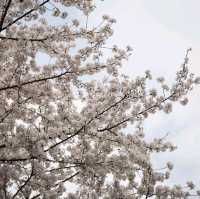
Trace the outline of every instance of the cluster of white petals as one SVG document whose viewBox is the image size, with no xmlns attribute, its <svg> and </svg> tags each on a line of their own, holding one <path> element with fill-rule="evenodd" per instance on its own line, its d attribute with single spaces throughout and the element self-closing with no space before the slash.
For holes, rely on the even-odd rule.
<svg viewBox="0 0 200 199">
<path fill-rule="evenodd" d="M 191 193 L 195 187 L 189 180 L 186 184 L 186 188 L 178 185 L 170 187 L 163 182 L 168 179 L 174 164 L 167 162 L 164 170 L 155 170 L 151 162 L 151 154 L 166 151 L 172 151 L 177 148 L 163 138 L 157 138 L 150 142 L 146 141 L 142 122 L 151 115 L 161 111 L 171 113 L 174 103 L 179 102 L 183 105 L 188 104 L 187 94 L 195 85 L 200 83 L 200 78 L 196 77 L 188 71 L 188 57 L 189 49 L 172 85 L 168 85 L 163 77 L 157 79 L 160 89 L 147 87 L 148 82 L 153 80 L 151 72 L 147 70 L 142 77 L 130 78 L 122 74 L 119 69 L 122 65 L 123 61 L 128 59 L 133 49 L 129 46 L 121 50 L 116 44 L 111 47 L 106 46 L 107 41 L 113 34 L 113 24 L 117 21 L 105 14 L 97 27 L 90 27 L 88 23 L 70 16 L 70 7 L 74 7 L 82 12 L 84 18 L 88 18 L 95 7 L 93 0 L 1 0 L 0 5 L 0 126 L 0 199 L 33 199 L 37 198 L 52 199 L 62 198 L 69 199 L 140 199 L 144 198 L 171 199 L 185 198 L 196 195 L 200 195 L 199 191 Z M 49 57 L 53 61 L 46 64 L 41 64 L 41 60 L 38 60 L 38 53 Z M 73 193 L 67 183 L 75 184 L 78 188 Z M 124 132 L 127 126 L 133 124 L 131 132 Z M 52 25 L 51 22 L 57 20 L 59 25 Z"/>
</svg>

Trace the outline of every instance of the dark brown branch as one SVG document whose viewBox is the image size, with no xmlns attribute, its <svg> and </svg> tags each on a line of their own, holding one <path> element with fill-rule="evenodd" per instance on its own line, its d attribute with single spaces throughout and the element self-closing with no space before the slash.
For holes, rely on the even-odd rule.
<svg viewBox="0 0 200 199">
<path fill-rule="evenodd" d="M 57 186 L 61 183 L 63 183 L 67 181 L 72 179 L 74 177 L 80 173 L 79 171 L 75 173 L 69 177 L 68 177 L 60 182 L 59 182 L 54 186 Z"/>
<path fill-rule="evenodd" d="M 1 86 L 0 91 L 12 89 L 18 88 L 23 86 L 31 84 L 40 82 L 49 80 L 58 78 L 64 76 L 64 75 L 69 73 L 73 73 L 74 72 L 66 71 L 58 75 L 48 76 L 50 77 L 45 77 L 40 79 L 36 79 L 29 81 L 21 83 L 20 85 L 16 84 L 4 87 L 2 87 Z"/>
<path fill-rule="evenodd" d="M 65 182 L 71 179 L 80 173 L 81 172 L 76 172 L 76 173 L 69 177 L 63 180 L 62 182 Z"/>
<path fill-rule="evenodd" d="M 13 0 L 8 0 L 7 4 L 5 5 L 5 9 L 2 13 L 2 14 L 0 22 L 0 32 L 2 30 L 3 24 L 6 16 L 9 8 L 12 1 Z"/>
<path fill-rule="evenodd" d="M 25 17 L 35 11 L 40 7 L 41 7 L 50 1 L 51 0 L 47 0 L 45 1 L 37 6 L 37 7 L 34 8 L 25 13 L 11 22 L 6 25 L 5 27 L 1 28 L 0 32 L 6 29 L 11 26 Z"/>
<path fill-rule="evenodd" d="M 117 101 L 113 104 L 99 113 L 97 115 L 95 118 L 100 116 L 101 115 L 102 115 L 106 112 L 115 107 L 127 98 L 128 96 L 126 93 L 121 99 Z"/>
<path fill-rule="evenodd" d="M 61 183 L 63 183 L 71 179 L 80 173 L 79 171 L 75 173 L 69 177 L 56 184 L 55 186 L 57 186 Z M 34 196 L 30 199 L 35 199 L 41 196 L 41 194 L 38 194 Z"/>
<path fill-rule="evenodd" d="M 49 147 L 48 149 L 44 150 L 44 152 L 46 152 L 50 150 L 51 149 L 52 149 L 61 144 L 74 137 L 80 133 L 85 127 L 85 125 L 83 125 L 80 129 L 75 132 L 75 133 L 68 137 L 63 140 L 62 140 L 59 142 Z"/>
<path fill-rule="evenodd" d="M 46 158 L 36 157 L 32 156 L 34 157 L 19 158 L 13 158 L 9 159 L 3 158 L 0 159 L 0 162 L 6 163 L 21 162 L 29 161 L 34 160 L 40 160 L 38 161 L 42 160 L 47 162 L 58 163 L 67 164 L 71 164 L 79 166 L 84 165 L 84 163 L 82 162 L 72 162 L 61 160 L 54 160 Z"/>
<path fill-rule="evenodd" d="M 41 194 L 38 194 L 34 196 L 30 199 L 35 199 L 39 197 Z"/>
<path fill-rule="evenodd" d="M 30 199 L 34 199 L 40 197 L 41 194 L 38 194 L 34 196 Z"/>
<path fill-rule="evenodd" d="M 20 40 L 34 42 L 43 42 L 49 38 L 45 37 L 47 38 L 37 38 L 39 39 L 35 38 L 24 38 L 12 37 L 0 36 L 0 39 L 3 40 L 7 40 L 20 41 Z"/>
<path fill-rule="evenodd" d="M 127 118 L 109 127 L 110 126 L 100 129 L 98 129 L 98 132 L 109 131 L 112 129 L 117 127 L 131 120 L 132 118 L 133 117 L 128 117 L 130 118 Z M 141 115 L 153 109 L 154 108 L 159 107 L 160 104 L 155 104 L 143 110 L 137 114 L 137 116 Z M 173 93 L 167 97 L 160 102 L 161 103 L 163 103 L 173 97 L 173 95 L 177 94 L 175 93 Z"/>
<path fill-rule="evenodd" d="M 7 147 L 5 146 L 7 145 L 3 144 L 1 146 L 0 144 L 0 149 L 3 148 Z"/>
<path fill-rule="evenodd" d="M 73 168 L 83 166 L 81 165 L 77 164 L 79 165 L 74 165 L 61 167 L 56 168 L 45 171 L 46 172 L 51 172 L 60 170 Z"/>
<path fill-rule="evenodd" d="M 68 137 L 55 144 L 51 146 L 47 149 L 44 151 L 46 152 L 65 142 L 70 139 L 81 133 L 81 131 L 95 119 L 96 119 L 100 116 L 103 115 L 103 114 L 116 106 L 126 99 L 128 96 L 128 94 L 125 94 L 121 99 L 110 106 L 99 113 L 98 113 L 92 118 L 84 125 L 78 130 L 75 133 Z"/>
<path fill-rule="evenodd" d="M 20 191 L 22 191 L 22 190 L 27 184 L 31 179 L 34 173 L 33 172 L 33 167 L 32 165 L 31 174 L 30 175 L 24 183 L 24 184 L 19 187 L 19 188 L 13 196 L 12 199 L 13 199 L 17 196 Z"/>
<path fill-rule="evenodd" d="M 0 123 L 4 122 L 4 121 L 13 111 L 15 107 L 15 104 L 13 107 L 8 110 L 7 110 L 1 115 L 0 116 Z M 28 97 L 30 98 L 25 98 L 27 99 L 23 100 L 22 101 L 17 103 L 17 105 L 23 104 L 30 100 L 31 98 L 32 100 L 32 97 Z M 1 149 L 1 145 L 0 147 Z"/>
<path fill-rule="evenodd" d="M 2 158 L 1 157 L 0 162 L 8 163 L 11 162 L 9 163 L 15 162 L 19 162 L 28 161 L 33 159 L 37 159 L 33 157 L 29 157 L 27 158 L 14 158 L 10 159 Z"/>
<path fill-rule="evenodd" d="M 6 40 L 20 41 L 21 40 L 35 42 L 42 42 L 48 39 L 52 39 L 54 35 L 48 35 L 48 37 L 42 38 L 28 38 L 12 37 L 0 35 L 0 39 L 5 40 Z M 72 33 L 68 34 L 66 34 L 62 37 L 78 36 L 80 36 L 90 34 L 91 31 L 89 31 L 85 33 L 79 32 Z M 56 33 L 58 34 L 61 34 L 61 36 L 64 32 L 64 31 L 60 33 Z M 94 32 L 97 33 L 99 32 Z"/>
</svg>

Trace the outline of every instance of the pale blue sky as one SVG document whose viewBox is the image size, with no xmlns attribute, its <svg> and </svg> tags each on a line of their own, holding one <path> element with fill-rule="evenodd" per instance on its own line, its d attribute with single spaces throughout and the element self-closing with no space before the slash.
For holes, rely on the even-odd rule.
<svg viewBox="0 0 200 199">
<path fill-rule="evenodd" d="M 143 0 L 143 4 L 147 12 L 152 15 L 155 19 L 155 20 L 171 30 L 176 31 L 185 36 L 186 36 L 194 41 L 199 42 L 199 37 L 200 29 L 199 22 L 200 14 L 199 10 L 200 6 L 200 1 L 198 0 L 167 0 L 169 1 L 159 0 L 147 1 Z"/>
</svg>

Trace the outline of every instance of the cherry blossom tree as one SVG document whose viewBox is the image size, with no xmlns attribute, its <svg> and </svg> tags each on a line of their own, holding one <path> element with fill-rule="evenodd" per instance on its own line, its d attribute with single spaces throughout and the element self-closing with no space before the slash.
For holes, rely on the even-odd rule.
<svg viewBox="0 0 200 199">
<path fill-rule="evenodd" d="M 56 198 L 77 199 L 93 199 L 97 198 L 108 199 L 134 199 L 151 198 L 168 199 L 183 198 L 200 195 L 199 191 L 194 191 L 194 184 L 186 181 L 186 186 L 175 185 L 171 187 L 164 183 L 170 176 L 170 172 L 173 168 L 173 163 L 167 162 L 163 170 L 155 170 L 151 161 L 151 154 L 167 151 L 172 151 L 177 148 L 164 138 L 156 138 L 149 143 L 145 139 L 143 121 L 151 115 L 163 110 L 166 114 L 172 112 L 172 105 L 178 102 L 185 106 L 188 102 L 187 95 L 192 89 L 194 85 L 200 83 L 200 78 L 196 77 L 188 71 L 188 53 L 192 50 L 188 48 L 184 61 L 176 75 L 173 84 L 168 85 L 163 77 L 153 80 L 150 71 L 146 71 L 143 76 L 133 78 L 123 75 L 120 69 L 123 63 L 131 54 L 132 49 L 128 46 L 122 50 L 117 45 L 107 46 L 107 41 L 113 34 L 112 26 L 116 20 L 106 15 L 96 26 L 90 27 L 88 23 L 88 17 L 95 7 L 93 0 L 0 0 L 0 137 L 0 199 L 32 199 L 39 198 L 52 199 Z M 78 20 L 69 16 L 68 10 L 73 7 L 79 10 L 85 20 Z M 51 58 L 51 62 L 43 64 L 37 58 L 41 53 Z M 154 89 L 148 86 L 148 81 L 156 81 L 158 86 Z M 58 25 L 51 25 L 52 20 L 59 21 Z M 75 185 L 76 189 L 72 192 L 70 186 Z"/>
</svg>

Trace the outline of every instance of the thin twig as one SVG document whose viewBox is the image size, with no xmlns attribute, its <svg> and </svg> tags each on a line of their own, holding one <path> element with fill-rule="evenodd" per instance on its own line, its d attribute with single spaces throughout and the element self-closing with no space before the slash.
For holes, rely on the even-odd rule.
<svg viewBox="0 0 200 199">
<path fill-rule="evenodd" d="M 37 6 L 37 7 L 31 9 L 27 12 L 22 15 L 11 22 L 9 23 L 4 27 L 0 29 L 0 32 L 6 29 L 14 24 L 28 15 L 35 11 L 39 8 L 41 7 L 50 1 L 51 0 L 47 0 L 45 1 Z"/>
</svg>

